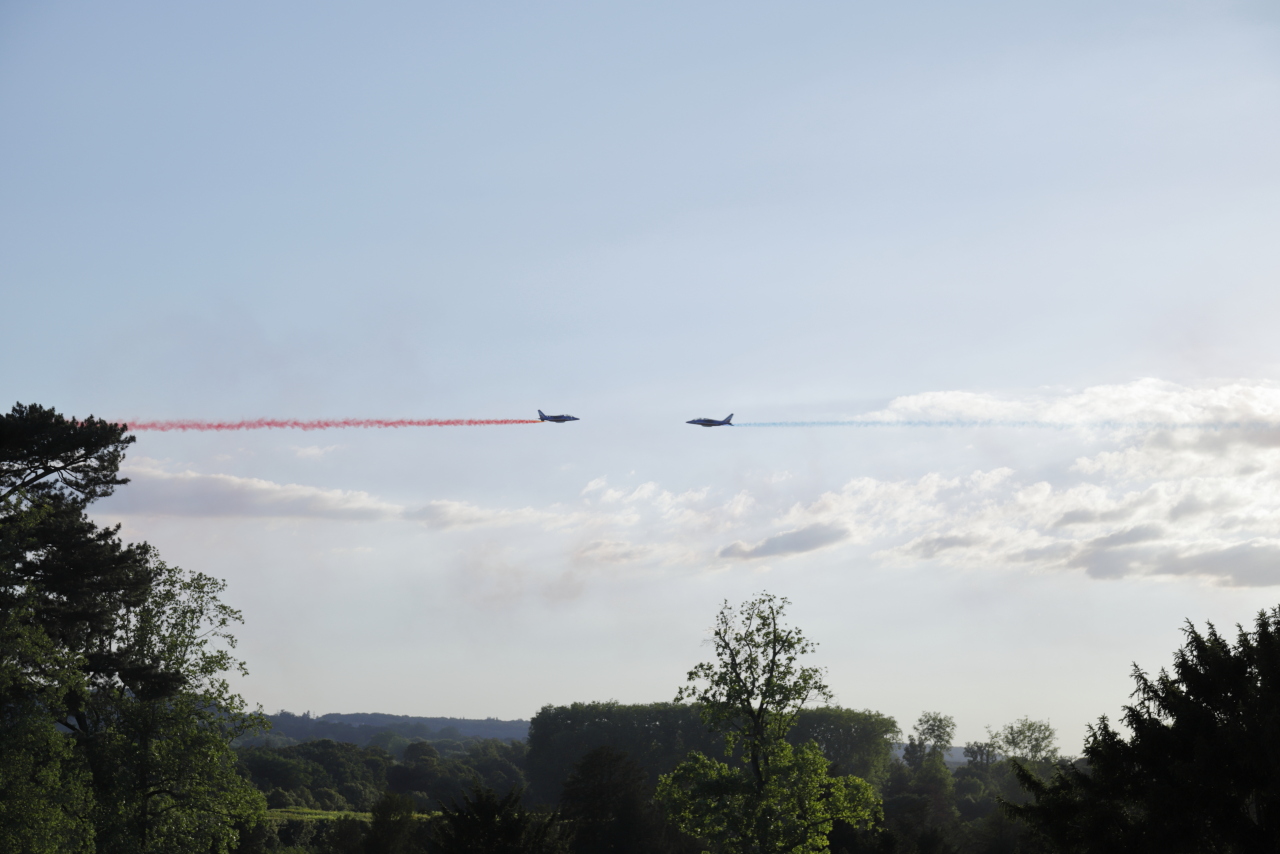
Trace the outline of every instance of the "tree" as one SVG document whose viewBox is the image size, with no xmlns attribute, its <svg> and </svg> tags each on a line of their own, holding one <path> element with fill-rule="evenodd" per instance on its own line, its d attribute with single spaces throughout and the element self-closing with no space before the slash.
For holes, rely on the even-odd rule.
<svg viewBox="0 0 1280 854">
<path fill-rule="evenodd" d="M 661 820 L 650 803 L 648 778 L 641 766 L 623 752 L 604 746 L 588 752 L 577 764 L 565 783 L 560 803 L 561 812 L 574 829 L 572 850 L 577 854 L 646 854 L 659 848 L 662 833 Z"/>
<path fill-rule="evenodd" d="M 109 634 L 117 608 L 142 603 L 149 585 L 148 547 L 121 545 L 115 529 L 99 529 L 84 515 L 84 507 L 126 481 L 117 475 L 124 448 L 134 440 L 124 435 L 125 427 L 91 418 L 81 422 L 40 406 L 19 404 L 0 418 L 0 850 L 31 852 L 84 850 L 92 845 L 92 799 L 85 757 L 55 723 L 66 709 L 82 706 L 89 696 L 91 675 L 130 668 L 151 675 L 153 684 L 165 681 L 164 675 L 103 652 L 92 640 Z"/>
<path fill-rule="evenodd" d="M 568 836 L 557 814 L 537 814 L 521 807 L 521 791 L 513 790 L 501 797 L 488 788 L 477 788 L 460 802 L 445 807 L 433 824 L 430 834 L 431 850 L 440 854 L 564 854 L 567 850 Z"/>
<path fill-rule="evenodd" d="M 887 776 L 892 756 L 893 743 L 900 734 L 899 726 L 892 717 L 868 710 L 856 710 L 832 706 L 802 709 L 788 738 L 793 747 L 812 740 L 818 743 L 827 759 L 833 764 L 833 773 L 852 774 L 874 784 L 884 780 Z"/>
<path fill-rule="evenodd" d="M 226 584 L 201 573 L 183 571 L 157 560 L 152 568 L 154 580 L 149 596 L 140 607 L 120 612 L 114 641 L 135 658 L 182 677 L 182 687 L 176 692 L 156 695 L 126 674 L 95 677 L 88 703 L 60 721 L 79 741 L 93 774 L 98 852 L 130 854 L 227 851 L 236 844 L 236 824 L 251 825 L 265 813 L 263 796 L 239 774 L 231 740 L 266 726 L 260 714 L 248 712 L 243 699 L 231 692 L 224 674 L 231 670 L 246 675 L 245 666 L 229 654 L 235 643 L 228 627 L 242 617 L 218 599 Z"/>
<path fill-rule="evenodd" d="M 18 723 L 0 736 L 0 782 L 7 798 L 0 815 L 0 840 L 5 850 L 37 851 L 62 833 L 61 850 L 79 850 L 86 834 L 77 830 L 90 818 L 96 851 L 222 851 L 234 843 L 236 821 L 252 821 L 262 812 L 262 799 L 237 773 L 229 739 L 261 724 L 228 689 L 222 673 L 239 665 L 215 643 L 235 644 L 225 627 L 240 616 L 217 601 L 222 582 L 167 567 L 146 544 L 123 544 L 116 528 L 99 528 L 84 513 L 88 504 L 128 482 L 117 473 L 126 447 L 133 441 L 122 424 L 65 418 L 49 408 L 18 405 L 0 420 L 0 700 L 0 712 Z M 38 780 L 41 797 L 32 797 L 18 784 Z"/>
<path fill-rule="evenodd" d="M 995 743 L 999 752 L 1006 757 L 1035 762 L 1053 762 L 1059 757 L 1056 745 L 1056 732 L 1048 721 L 1034 721 L 1025 716 L 1005 726 L 997 734 L 988 732 L 989 740 Z"/>
<path fill-rule="evenodd" d="M 855 776 L 831 776 L 830 765 L 815 741 L 794 748 L 786 739 L 805 703 L 832 698 L 819 668 L 801 666 L 798 659 L 816 648 L 799 630 L 781 623 L 788 601 L 765 593 L 736 609 L 725 602 L 713 628 L 714 663 L 701 663 L 688 673 L 689 684 L 678 692 L 676 701 L 694 700 L 705 726 L 724 735 L 726 757 L 734 761 L 733 766 L 695 751 L 671 773 L 661 778 L 657 794 L 683 831 L 706 840 L 722 852 L 819 852 L 827 850 L 827 837 L 837 819 L 858 826 L 869 824 L 880 810 L 870 785 Z"/>
<path fill-rule="evenodd" d="M 414 800 L 410 797 L 387 792 L 371 807 L 371 820 L 364 842 L 366 854 L 416 854 L 424 849 L 415 842 L 416 821 Z"/>
<path fill-rule="evenodd" d="M 986 773 L 998 758 L 999 752 L 999 746 L 992 734 L 988 731 L 988 740 L 979 742 L 967 742 L 963 750 L 969 767 Z"/>
<path fill-rule="evenodd" d="M 944 759 L 952 745 L 956 726 L 953 718 L 938 712 L 924 712 L 913 728 L 913 734 L 908 736 L 908 741 L 904 748 L 904 761 L 915 770 L 919 771 L 926 757 L 938 756 Z"/>
<path fill-rule="evenodd" d="M 658 778 L 674 769 L 692 748 L 708 753 L 723 750 L 723 739 L 707 730 L 693 706 L 666 702 L 640 705 L 624 705 L 613 702 L 593 702 L 559 706 L 545 706 L 531 719 L 528 736 L 527 770 L 530 786 L 527 798 L 538 804 L 555 803 L 575 765 L 591 750 L 605 746 L 624 752 L 645 769 L 651 788 L 656 787 Z"/>
<path fill-rule="evenodd" d="M 958 818 L 955 802 L 955 780 L 945 761 L 955 733 L 954 718 L 937 712 L 925 712 L 920 716 L 904 748 L 903 760 L 886 786 L 884 809 L 887 824 L 898 838 L 916 839 L 917 847 L 926 846 L 926 839 L 948 835 Z"/>
<path fill-rule="evenodd" d="M 49 709 L 60 708 L 68 686 L 80 679 L 78 660 L 54 648 L 42 632 L 28 624 L 30 610 L 12 609 L 0 614 L 0 851 L 34 854 L 78 854 L 92 851 L 93 829 L 89 816 L 92 803 L 87 770 L 73 751 L 73 742 L 57 729 Z"/>
<path fill-rule="evenodd" d="M 83 512 L 90 501 L 109 495 L 115 487 L 128 482 L 117 475 L 124 448 L 134 439 L 124 435 L 125 427 L 91 418 L 81 422 L 36 405 L 17 405 L 0 420 L 0 612 L 26 612 L 26 621 L 45 634 L 59 653 L 81 656 L 80 668 L 88 674 L 128 671 L 155 692 L 175 689 L 179 680 L 148 663 L 120 658 L 119 650 L 107 651 L 96 641 L 112 632 L 116 612 L 141 605 L 150 587 L 152 550 L 145 544 L 123 545 L 115 528 L 98 528 Z M 84 700 L 79 683 L 67 685 L 66 702 L 73 705 Z"/>
<path fill-rule="evenodd" d="M 724 752 L 724 736 L 707 730 L 695 705 L 665 702 L 639 705 L 596 702 L 544 707 L 533 717 L 529 727 L 527 756 L 524 763 L 530 787 L 525 799 L 544 804 L 554 803 L 574 768 L 589 752 L 604 746 L 626 754 L 645 771 L 649 795 L 656 788 L 659 777 L 672 771 L 694 749 L 710 756 Z M 833 773 L 852 774 L 874 783 L 887 775 L 899 729 L 893 718 L 872 711 L 847 709 L 836 706 L 803 707 L 787 739 L 795 747 L 813 739 L 833 766 Z"/>
<path fill-rule="evenodd" d="M 135 437 L 125 435 L 126 425 L 110 423 L 91 417 L 83 421 L 68 419 L 52 409 L 36 405 L 15 404 L 11 412 L 0 418 L 0 502 L 19 497 L 25 492 L 56 494 L 84 503 L 110 495 L 114 487 L 129 482 L 117 475 L 126 447 L 135 441 Z"/>
<path fill-rule="evenodd" d="M 1135 701 L 1124 708 L 1121 719 L 1130 734 L 1127 738 L 1104 718 L 1088 732 L 1082 760 L 1072 764 L 1060 763 L 1050 780 L 1043 780 L 1015 760 L 1015 771 L 1035 802 L 1007 807 L 1064 852 L 1248 852 L 1280 850 L 1280 610 L 1259 612 L 1251 632 L 1239 626 L 1234 644 L 1210 624 L 1203 634 L 1187 623 L 1182 647 L 1175 652 L 1172 670 L 1152 677 L 1134 666 Z"/>
</svg>

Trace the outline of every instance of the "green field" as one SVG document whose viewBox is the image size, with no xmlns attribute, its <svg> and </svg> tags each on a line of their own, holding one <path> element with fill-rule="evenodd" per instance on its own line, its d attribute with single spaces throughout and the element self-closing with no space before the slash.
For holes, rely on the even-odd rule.
<svg viewBox="0 0 1280 854">
<path fill-rule="evenodd" d="M 372 814 L 365 812 L 341 811 L 333 811 L 296 807 L 287 808 L 271 809 L 267 811 L 268 818 L 282 819 L 329 820 L 335 820 L 341 818 L 353 818 L 364 821 L 369 821 Z"/>
<path fill-rule="evenodd" d="M 296 807 L 269 809 L 266 814 L 269 819 L 292 820 L 334 820 L 342 818 L 352 818 L 362 821 L 371 821 L 371 814 L 367 812 L 343 811 L 333 811 Z M 439 813 L 417 813 L 414 817 L 419 820 L 429 820 Z"/>
</svg>

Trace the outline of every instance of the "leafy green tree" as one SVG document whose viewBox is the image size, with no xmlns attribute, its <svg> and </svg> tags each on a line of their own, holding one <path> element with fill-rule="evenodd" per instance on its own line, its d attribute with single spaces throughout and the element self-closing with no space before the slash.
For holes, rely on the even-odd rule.
<svg viewBox="0 0 1280 854">
<path fill-rule="evenodd" d="M 908 736 L 908 741 L 904 748 L 903 760 L 915 770 L 919 771 L 927 757 L 936 755 L 944 758 L 951 748 L 956 726 L 953 718 L 938 712 L 924 712 L 913 728 L 913 734 Z"/>
<path fill-rule="evenodd" d="M 522 742 L 513 743 L 496 738 L 476 739 L 469 743 L 465 755 L 459 758 L 459 763 L 469 770 L 470 775 L 478 777 L 482 786 L 498 791 L 507 791 L 513 789 L 525 790 L 527 783 L 522 767 L 528 747 Z"/>
<path fill-rule="evenodd" d="M 129 659 L 121 648 L 105 648 L 97 640 L 111 635 L 118 610 L 141 605 L 150 588 L 152 550 L 145 544 L 124 545 L 118 538 L 118 527 L 100 529 L 84 514 L 85 506 L 128 481 L 117 476 L 124 449 L 134 439 L 124 435 L 126 427 L 90 418 L 83 422 L 63 417 L 50 408 L 18 405 L 0 419 L 0 613 L 24 611 L 26 622 L 45 634 L 59 655 L 80 656 L 79 668 L 87 675 L 126 672 L 155 692 L 175 689 L 181 680 L 148 662 Z M 63 700 L 71 707 L 84 700 L 85 681 L 78 680 L 66 685 Z"/>
<path fill-rule="evenodd" d="M 264 726 L 260 715 L 248 712 L 243 699 L 231 692 L 224 674 L 245 669 L 228 651 L 235 644 L 228 627 L 241 616 L 217 599 L 226 585 L 221 581 L 155 561 L 151 593 L 142 605 L 119 613 L 114 642 L 127 649 L 129 658 L 153 663 L 160 670 L 181 675 L 182 687 L 174 693 L 149 693 L 147 681 L 133 682 L 128 674 L 95 677 L 88 703 L 61 721 L 79 741 L 93 775 L 97 848 L 100 854 L 135 854 L 226 851 L 236 844 L 237 824 L 252 824 L 266 811 L 263 796 L 238 773 L 236 755 L 229 745 L 234 738 Z"/>
<path fill-rule="evenodd" d="M 84 507 L 127 481 L 118 476 L 119 461 L 132 438 L 125 436 L 125 427 L 93 419 L 78 421 L 36 405 L 17 405 L 0 419 L 0 835 L 0 851 L 78 851 L 92 845 L 92 798 L 87 767 L 73 740 L 55 724 L 67 710 L 82 707 L 89 697 L 94 675 L 131 670 L 153 686 L 174 684 L 172 678 L 143 662 L 117 656 L 93 641 L 110 635 L 118 608 L 141 604 L 150 588 L 149 547 L 122 545 L 115 529 L 99 529 L 85 516 Z"/>
<path fill-rule="evenodd" d="M 855 710 L 832 706 L 801 709 L 795 726 L 788 735 L 788 740 L 794 747 L 810 741 L 817 741 L 827 759 L 833 764 L 833 773 L 852 774 L 876 785 L 887 777 L 892 755 L 893 743 L 901 731 L 892 717 L 868 710 Z"/>
<path fill-rule="evenodd" d="M 854 776 L 831 776 L 829 763 L 815 741 L 794 748 L 786 739 L 804 705 L 813 700 L 828 700 L 832 697 L 819 669 L 799 665 L 799 658 L 816 648 L 799 630 L 781 623 L 788 600 L 764 594 L 736 609 L 725 602 L 712 629 L 716 662 L 699 664 L 688 674 L 689 684 L 678 692 L 677 701 L 694 700 L 706 727 L 724 736 L 726 756 L 736 761 L 731 765 L 696 751 L 659 782 L 658 795 L 679 827 L 724 852 L 826 852 L 828 835 L 837 819 L 856 826 L 869 824 L 879 813 L 879 803 L 869 783 Z"/>
<path fill-rule="evenodd" d="M 723 750 L 723 739 L 703 725 L 696 708 L 685 704 L 662 703 L 625 705 L 614 702 L 593 702 L 559 706 L 545 706 L 531 719 L 526 764 L 530 787 L 527 798 L 537 804 L 555 804 L 575 766 L 589 751 L 606 746 L 627 754 L 646 771 L 651 791 L 656 786 L 659 776 L 674 769 L 692 748 L 709 753 Z"/>
<path fill-rule="evenodd" d="M 387 768 L 387 781 L 389 789 L 399 793 L 428 792 L 440 777 L 441 758 L 438 750 L 427 742 L 419 742 L 408 745 L 404 752 L 401 763 Z"/>
<path fill-rule="evenodd" d="M 10 609 L 0 615 L 0 851 L 28 854 L 75 854 L 92 851 L 93 828 L 89 818 L 92 800 L 87 769 L 74 752 L 74 742 L 56 728 L 50 709 L 60 708 L 68 686 L 80 681 L 79 661 L 54 648 L 43 632 L 29 624 L 30 610 Z"/>
<path fill-rule="evenodd" d="M 1056 732 L 1048 721 L 1034 721 L 1025 716 L 1004 727 L 996 734 L 989 733 L 989 739 L 995 743 L 999 752 L 1008 758 L 1034 762 L 1053 762 L 1059 758 L 1056 742 Z"/>
<path fill-rule="evenodd" d="M 966 743 L 963 750 L 964 755 L 968 763 L 969 767 L 986 772 L 998 758 L 1000 752 L 998 743 L 988 730 L 988 739 L 984 741 Z"/>
<path fill-rule="evenodd" d="M 701 720 L 697 707 L 689 704 L 661 703 L 625 705 L 611 701 L 543 707 L 530 722 L 527 754 L 517 763 L 526 770 L 530 787 L 525 799 L 542 804 L 555 803 L 576 764 L 592 751 L 604 746 L 626 754 L 644 770 L 650 795 L 656 789 L 658 777 L 671 772 L 692 749 L 710 755 L 724 752 L 724 735 L 709 731 Z M 836 774 L 853 774 L 874 783 L 886 778 L 899 728 L 893 718 L 875 712 L 823 706 L 801 709 L 795 725 L 786 738 L 794 747 L 811 740 L 818 742 Z"/>
<path fill-rule="evenodd" d="M 130 438 L 124 426 L 90 418 L 80 422 L 39 406 L 17 405 L 0 419 L 0 702 L 0 713 L 12 723 L 0 736 L 0 785 L 6 794 L 0 812 L 0 839 L 6 851 L 81 850 L 88 846 L 87 818 L 96 852 L 221 851 L 235 841 L 235 822 L 254 819 L 262 810 L 262 798 L 237 774 L 229 739 L 261 724 L 229 690 L 221 674 L 237 663 L 210 644 L 234 642 L 225 627 L 240 616 L 217 601 L 222 582 L 166 567 L 147 544 L 124 545 L 116 528 L 99 528 L 84 513 L 88 504 L 128 482 L 117 474 Z"/>
<path fill-rule="evenodd" d="M 1134 666 L 1135 700 L 1121 715 L 1129 737 L 1113 729 L 1106 717 L 1089 730 L 1081 762 L 1059 764 L 1052 778 L 1046 781 L 1015 760 L 1013 767 L 1035 802 L 1008 808 L 1011 813 L 1029 822 L 1061 852 L 1162 852 L 1211 852 L 1229 854 L 1280 850 L 1280 608 L 1258 613 L 1252 632 L 1239 626 L 1234 644 L 1210 625 L 1203 634 L 1187 623 L 1182 647 L 1175 653 L 1172 669 L 1152 677 Z"/>
</svg>

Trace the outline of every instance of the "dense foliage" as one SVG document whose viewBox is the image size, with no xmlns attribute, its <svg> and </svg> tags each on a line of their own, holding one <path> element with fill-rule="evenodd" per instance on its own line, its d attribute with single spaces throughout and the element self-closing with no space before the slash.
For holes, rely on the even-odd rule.
<svg viewBox="0 0 1280 854">
<path fill-rule="evenodd" d="M 294 714 L 284 710 L 265 716 L 271 725 L 269 734 L 242 739 L 240 744 L 287 746 L 298 743 L 325 739 L 362 745 L 376 745 L 396 755 L 412 741 L 461 741 L 468 738 L 526 739 L 528 732 L 529 721 L 520 720 L 436 718 L 370 713 L 345 714 L 333 713 L 314 717 L 310 713 Z"/>
<path fill-rule="evenodd" d="M 229 689 L 223 674 L 241 668 L 228 651 L 235 643 L 227 629 L 240 615 L 220 602 L 221 581 L 166 565 L 147 544 L 122 544 L 116 528 L 99 528 L 85 513 L 88 504 L 127 482 L 117 474 L 129 438 L 123 427 L 92 418 L 79 422 L 42 407 L 18 405 L 0 420 L 0 718 L 0 848 L 17 852 L 221 852 L 237 844 L 238 828 L 254 823 L 264 811 L 263 797 L 239 774 L 230 741 L 262 724 Z"/>
<path fill-rule="evenodd" d="M 476 786 L 502 792 L 525 789 L 524 759 L 526 748 L 523 742 L 506 742 L 495 739 L 475 739 L 464 741 L 415 742 L 407 745 L 398 760 L 380 746 L 360 747 L 353 744 L 322 740 L 281 748 L 258 746 L 237 749 L 244 772 L 266 796 L 272 809 L 298 807 L 336 811 L 368 811 L 384 791 L 408 796 L 419 810 L 438 810 L 468 795 Z"/>
<path fill-rule="evenodd" d="M 782 623 L 787 601 L 765 594 L 737 609 L 725 603 L 711 632 L 717 661 L 699 664 L 688 675 L 689 684 L 678 693 L 676 700 L 692 699 L 706 728 L 723 736 L 725 762 L 695 750 L 669 774 L 660 778 L 657 795 L 679 828 L 725 854 L 818 854 L 828 849 L 828 837 L 837 821 L 856 827 L 869 826 L 880 815 L 879 800 L 869 783 L 855 776 L 831 774 L 830 764 L 816 740 L 793 746 L 787 739 L 807 702 L 832 699 L 820 669 L 799 664 L 799 658 L 816 648 L 799 630 Z"/>
<path fill-rule="evenodd" d="M 695 705 L 676 703 L 624 705 L 609 701 L 545 707 L 531 720 L 527 764 L 531 798 L 535 803 L 554 804 L 575 765 L 592 750 L 605 746 L 624 753 L 641 767 L 651 788 L 656 786 L 659 776 L 669 773 L 694 750 L 710 755 L 724 752 L 724 737 L 706 728 Z M 875 712 L 828 706 L 800 710 L 795 727 L 786 734 L 789 742 L 796 746 L 814 740 L 840 773 L 850 773 L 875 782 L 886 778 L 892 757 L 892 743 L 899 730 L 893 718 Z"/>
<path fill-rule="evenodd" d="M 1188 623 L 1183 646 L 1175 653 L 1173 668 L 1152 677 L 1135 667 L 1136 701 L 1124 709 L 1122 718 L 1128 737 L 1114 729 L 1105 717 L 1089 731 L 1082 764 L 1062 767 L 1049 783 L 1027 773 L 1019 775 L 1036 801 L 1015 809 L 1062 852 L 1247 852 L 1280 850 L 1280 608 L 1258 614 L 1252 632 L 1239 627 L 1234 644 L 1211 625 L 1203 634 Z"/>
</svg>

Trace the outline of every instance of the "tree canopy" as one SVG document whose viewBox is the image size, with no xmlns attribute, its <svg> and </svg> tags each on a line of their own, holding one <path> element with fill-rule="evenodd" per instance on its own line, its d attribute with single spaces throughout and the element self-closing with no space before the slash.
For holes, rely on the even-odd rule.
<svg viewBox="0 0 1280 854">
<path fill-rule="evenodd" d="M 1152 677 L 1134 665 L 1135 701 L 1123 709 L 1121 720 L 1129 736 L 1113 728 L 1105 716 L 1088 733 L 1082 762 L 1061 766 L 1048 782 L 1023 769 L 1019 775 L 1035 802 L 1010 808 L 1064 852 L 1247 852 L 1280 850 L 1280 612 L 1279 608 L 1258 613 L 1251 631 L 1238 626 L 1234 643 L 1210 625 L 1203 633 L 1188 622 L 1171 668 Z"/>
<path fill-rule="evenodd" d="M 706 726 L 724 736 L 725 754 L 733 764 L 711 758 L 696 751 L 661 780 L 657 794 L 681 829 L 725 852 L 824 852 L 836 821 L 867 826 L 879 813 L 879 802 L 868 782 L 854 776 L 833 776 L 819 745 L 811 740 L 795 748 L 786 740 L 806 702 L 832 698 L 820 669 L 799 664 L 799 658 L 816 648 L 799 630 L 783 624 L 787 600 L 764 593 L 737 609 L 725 602 L 712 631 L 716 661 L 699 664 L 688 674 L 689 684 L 678 692 L 677 701 L 693 699 Z"/>
<path fill-rule="evenodd" d="M 0 849 L 27 852 L 219 852 L 235 845 L 237 824 L 251 822 L 262 812 L 263 798 L 238 773 L 229 741 L 261 723 L 229 689 L 223 674 L 239 667 L 227 651 L 235 644 L 227 629 L 240 615 L 220 602 L 221 581 L 165 565 L 149 545 L 122 543 L 118 528 L 100 528 L 85 514 L 86 506 L 128 481 L 118 475 L 125 448 L 133 441 L 123 425 L 64 417 L 48 407 L 20 404 L 0 419 L 0 711 L 7 724 L 0 735 Z"/>
<path fill-rule="evenodd" d="M 63 416 L 51 408 L 16 403 L 11 411 L 0 418 L 0 502 L 18 497 L 25 491 L 34 490 L 45 494 L 54 493 L 85 503 L 110 495 L 115 486 L 127 483 L 117 472 L 127 446 L 135 441 L 135 437 L 126 435 L 127 425 L 109 423 L 91 416 L 83 421 Z"/>
</svg>

